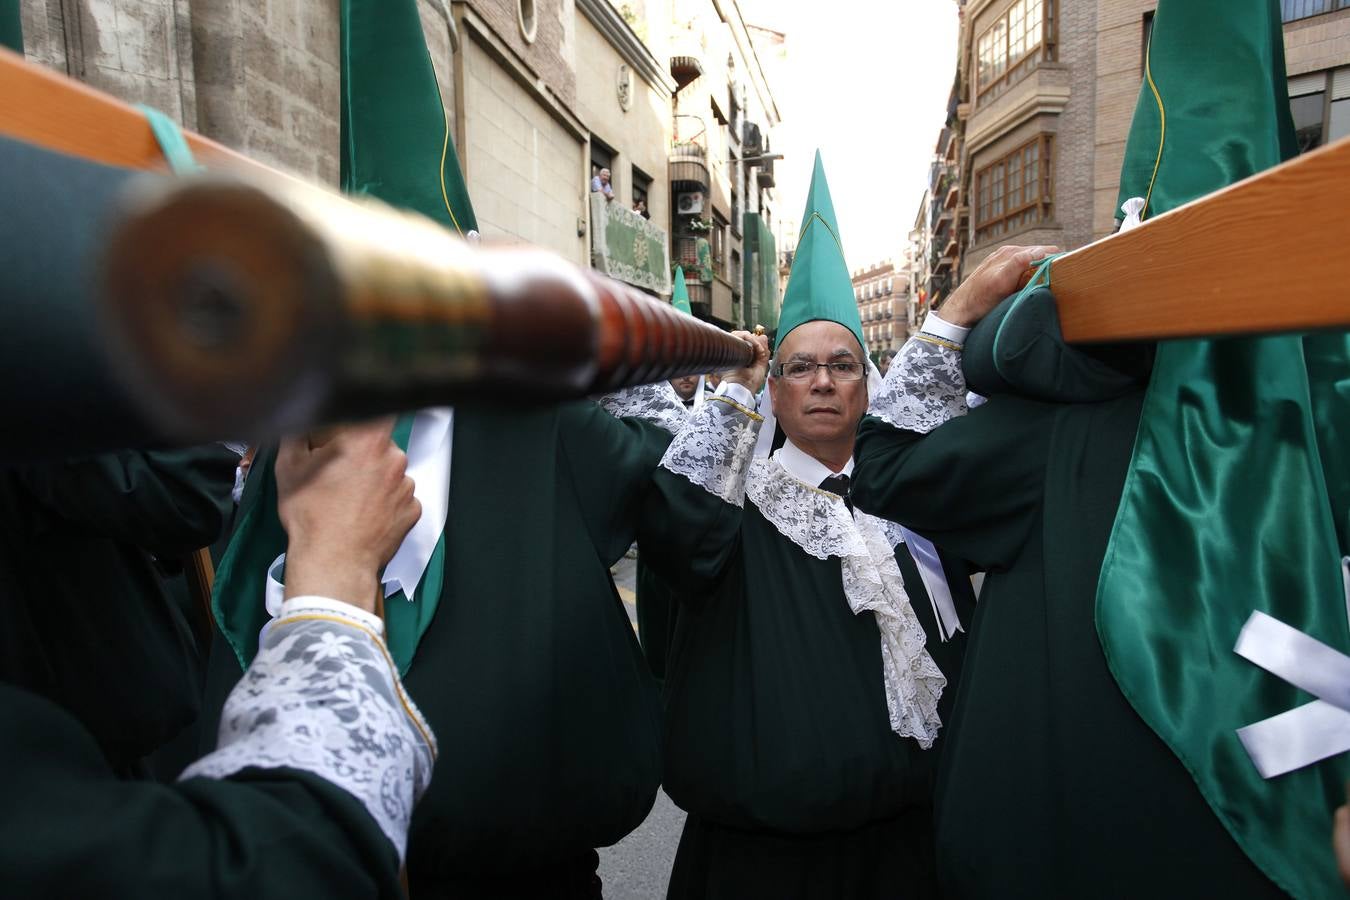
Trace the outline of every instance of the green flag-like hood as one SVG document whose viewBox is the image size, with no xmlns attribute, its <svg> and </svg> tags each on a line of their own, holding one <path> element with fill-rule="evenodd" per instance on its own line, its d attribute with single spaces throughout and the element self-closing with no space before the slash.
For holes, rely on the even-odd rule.
<svg viewBox="0 0 1350 900">
<path fill-rule="evenodd" d="M 854 290 L 845 260 L 832 201 L 821 157 L 817 151 L 799 238 L 789 279 L 782 302 L 776 341 L 779 345 L 792 330 L 806 322 L 822 320 L 835 322 L 849 329 L 858 340 L 860 348 L 866 348 Z"/>
<path fill-rule="evenodd" d="M 671 302 L 674 307 L 687 314 L 693 315 L 689 298 L 683 267 L 677 266 L 675 272 L 674 283 Z"/>
<path fill-rule="evenodd" d="M 1253 612 L 1263 613 L 1344 654 L 1350 650 L 1335 519 L 1348 503 L 1345 489 L 1346 403 L 1333 382 L 1350 369 L 1344 334 L 1160 342 L 1129 469 L 1097 589 L 1097 626 L 1107 661 L 1125 697 L 1185 765 L 1215 814 L 1254 863 L 1283 890 L 1299 898 L 1344 896 L 1329 840 L 1333 807 L 1343 802 L 1350 757 L 1343 753 L 1284 772 L 1272 765 L 1264 779 L 1244 747 L 1238 731 L 1304 706 L 1314 697 L 1233 651 Z M 1128 140 L 1120 196 L 1146 199 L 1145 220 L 1281 162 L 1293 152 L 1279 4 L 1271 0 L 1161 0 L 1156 11 L 1140 98 Z M 1279 739 L 1285 749 L 1315 745 L 1313 731 L 1303 727 Z M 1184 239 L 1169 252 L 1186 255 Z M 1231 251 L 1259 254 L 1259 245 Z"/>
<path fill-rule="evenodd" d="M 392 205 L 420 213 L 463 235 L 478 227 L 462 177 L 415 0 L 341 0 L 342 95 L 341 110 L 341 186 L 345 193 L 370 195 Z M 212 597 L 216 621 L 244 667 L 256 653 L 259 630 L 268 617 L 262 605 L 270 563 L 287 548 L 287 538 L 278 518 L 273 449 L 265 448 L 254 462 L 239 512 L 239 526 L 220 565 Z M 445 574 L 445 538 L 442 534 L 411 599 L 400 592 L 385 599 L 386 641 L 400 672 L 406 673 L 421 638 L 437 610 Z M 408 449 L 415 414 L 405 414 L 397 420 L 392 437 L 401 448 Z"/>
</svg>

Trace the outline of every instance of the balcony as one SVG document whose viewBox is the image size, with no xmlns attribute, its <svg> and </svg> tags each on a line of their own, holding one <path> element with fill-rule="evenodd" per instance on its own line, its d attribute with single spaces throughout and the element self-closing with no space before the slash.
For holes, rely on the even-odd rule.
<svg viewBox="0 0 1350 900">
<path fill-rule="evenodd" d="M 590 198 L 591 263 L 594 268 L 618 280 L 661 294 L 669 293 L 671 289 L 669 251 L 666 232 L 650 221 L 626 208 L 621 203 L 607 201 L 600 193 L 591 193 Z"/>
<path fill-rule="evenodd" d="M 956 208 L 959 199 L 960 189 L 960 184 L 959 179 L 952 178 L 944 200 L 944 209 L 948 210 L 952 210 Z"/>
<path fill-rule="evenodd" d="M 710 180 L 706 149 L 701 145 L 690 142 L 686 142 L 673 145 L 669 158 L 671 190 L 673 194 L 699 192 L 707 194 L 709 190 Z"/>
<path fill-rule="evenodd" d="M 686 56 L 682 55 L 670 57 L 670 72 L 680 89 L 684 87 L 704 74 L 701 60 L 696 56 Z"/>
<path fill-rule="evenodd" d="M 1350 0 L 1281 0 L 1281 13 L 1282 21 L 1286 23 L 1338 10 L 1350 8 Z"/>
</svg>

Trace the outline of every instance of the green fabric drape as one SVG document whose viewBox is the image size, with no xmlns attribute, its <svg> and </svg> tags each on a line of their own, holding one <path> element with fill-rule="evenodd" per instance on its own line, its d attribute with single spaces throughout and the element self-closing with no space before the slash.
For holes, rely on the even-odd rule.
<svg viewBox="0 0 1350 900">
<path fill-rule="evenodd" d="M 372 195 L 394 206 L 414 210 L 464 234 L 478 228 L 458 160 L 415 0 L 343 0 L 341 7 L 341 186 L 345 193 Z"/>
<path fill-rule="evenodd" d="M 1345 755 L 1269 780 L 1260 778 L 1234 731 L 1313 699 L 1232 652 L 1240 627 L 1257 608 L 1340 650 L 1350 650 L 1336 524 L 1346 522 L 1345 417 L 1327 417 L 1346 408 L 1349 357 L 1344 335 L 1307 338 L 1295 336 L 1165 342 L 1159 347 L 1124 492 L 1099 580 L 1096 624 L 1111 670 L 1132 705 L 1184 763 L 1217 816 L 1250 858 L 1282 888 L 1299 897 L 1343 896 L 1328 840 L 1333 807 L 1343 801 L 1350 760 Z M 1280 14 L 1274 0 L 1161 0 L 1155 16 L 1145 75 L 1122 170 L 1121 198 L 1146 197 L 1146 216 L 1156 215 L 1280 162 L 1295 152 L 1287 95 Z"/>
<path fill-rule="evenodd" d="M 21 54 L 24 52 L 24 48 L 20 10 L 20 0 L 0 0 L 0 45 Z"/>
<path fill-rule="evenodd" d="M 340 178 L 344 193 L 374 196 L 390 204 L 425 215 L 464 235 L 478 227 L 450 136 L 448 122 L 415 0 L 343 0 L 341 7 L 342 60 Z M 240 526 L 220 566 L 213 601 L 216 617 L 243 666 L 256 654 L 258 631 L 266 617 L 261 605 L 268 564 L 287 547 L 278 517 L 271 456 L 255 464 L 240 512 Z M 446 555 L 443 533 L 411 602 L 400 592 L 385 599 L 388 648 L 401 674 L 406 674 L 417 646 L 435 614 L 442 593 Z M 405 413 L 395 424 L 392 438 L 405 450 L 415 415 Z"/>
</svg>

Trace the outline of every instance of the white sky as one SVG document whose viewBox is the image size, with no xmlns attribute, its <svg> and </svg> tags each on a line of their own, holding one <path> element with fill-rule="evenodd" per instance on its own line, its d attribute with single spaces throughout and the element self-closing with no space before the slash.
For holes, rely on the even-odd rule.
<svg viewBox="0 0 1350 900">
<path fill-rule="evenodd" d="M 850 271 L 900 255 L 921 200 L 955 72 L 958 13 L 954 0 L 831 0 L 827 4 L 794 0 L 739 0 L 745 21 L 788 34 L 786 64 L 765 66 L 783 121 L 772 136 L 772 152 L 785 154 L 775 167 L 779 221 L 798 220 L 804 206 L 815 148 L 821 150 Z"/>
</svg>

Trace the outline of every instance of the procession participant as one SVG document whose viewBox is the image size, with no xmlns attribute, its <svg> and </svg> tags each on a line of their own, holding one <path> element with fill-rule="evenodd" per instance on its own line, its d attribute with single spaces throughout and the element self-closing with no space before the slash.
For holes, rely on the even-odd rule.
<svg viewBox="0 0 1350 900">
<path fill-rule="evenodd" d="M 941 719 L 952 701 L 962 648 L 956 613 L 970 614 L 973 599 L 963 566 L 946 559 L 925 577 L 890 523 L 851 510 L 847 488 L 855 430 L 869 399 L 860 323 L 822 165 L 817 154 L 803 231 L 784 302 L 769 397 L 787 441 L 771 458 L 726 460 L 736 467 L 709 465 L 699 435 L 707 422 L 696 414 L 680 432 L 661 465 L 722 495 L 741 523 L 733 539 L 705 543 L 698 566 L 668 572 L 657 559 L 653 568 L 679 588 L 682 600 L 666 680 L 665 790 L 688 813 L 667 896 L 674 898 L 933 896 L 935 892 L 930 802 Z M 723 396 L 751 407 L 762 382 L 727 376 Z M 940 618 L 923 582 L 934 575 L 941 584 Z"/>
<path fill-rule="evenodd" d="M 705 390 L 705 376 L 690 374 L 667 382 L 641 386 L 599 397 L 600 405 L 612 415 L 645 418 L 674 435 L 702 405 L 712 392 Z M 664 679 L 669 646 L 674 632 L 679 603 L 672 588 L 652 570 L 643 558 L 640 546 L 635 571 L 636 616 L 640 643 L 652 673 L 659 681 Z M 683 268 L 676 266 L 670 304 L 686 314 L 692 315 Z M 672 389 L 679 404 L 669 402 Z"/>
<path fill-rule="evenodd" d="M 285 444 L 277 469 L 282 517 L 294 540 L 292 579 L 285 605 L 248 673 L 227 703 L 218 748 L 192 766 L 176 786 L 116 780 L 93 736 L 55 703 L 8 684 L 0 685 L 0 760 L 4 760 L 0 812 L 0 862 L 7 897 L 76 896 L 246 898 L 299 897 L 403 897 L 398 875 L 413 804 L 429 779 L 435 748 L 430 732 L 404 694 L 372 614 L 378 572 L 419 512 L 404 475 L 404 456 L 389 444 L 387 422 L 342 433 L 321 451 L 306 451 L 303 439 Z M 94 590 L 82 611 L 65 610 L 72 628 L 103 599 Z M 15 559 L 0 558 L 5 583 L 13 583 Z M 108 672 L 102 686 L 117 692 L 116 672 Z"/>
<path fill-rule="evenodd" d="M 1344 744 L 1299 723 L 1304 687 L 1323 676 L 1299 644 L 1323 643 L 1321 663 L 1347 648 L 1342 561 L 1346 504 L 1343 445 L 1346 420 L 1335 388 L 1347 369 L 1346 335 L 1279 335 L 1077 347 L 1063 342 L 1048 262 L 1024 292 L 995 306 L 1041 251 L 1012 248 L 992 256 L 985 266 L 1004 271 L 1000 291 L 958 289 L 937 314 L 958 330 L 925 321 L 927 336 L 907 344 L 859 441 L 858 504 L 919 528 L 944 546 L 990 568 L 974 632 L 938 810 L 939 860 L 946 888 L 958 896 L 1336 896 L 1343 890 L 1325 832 L 1350 767 Z M 1153 21 L 1143 85 L 1121 172 L 1121 202 L 1133 226 L 1279 162 L 1294 153 L 1278 3 L 1162 0 Z M 1254 472 L 1270 473 L 1280 504 L 1250 487 Z M 966 413 L 965 381 L 989 401 Z"/>
<path fill-rule="evenodd" d="M 0 652 L 0 680 L 52 700 L 78 719 L 96 740 L 112 768 L 123 776 L 149 776 L 145 758 L 195 721 L 201 708 L 201 662 L 186 611 L 166 594 L 164 570 L 218 539 L 227 521 L 235 456 L 223 447 L 216 445 L 181 450 L 121 451 L 81 459 L 15 464 L 0 469 Z"/>
</svg>

